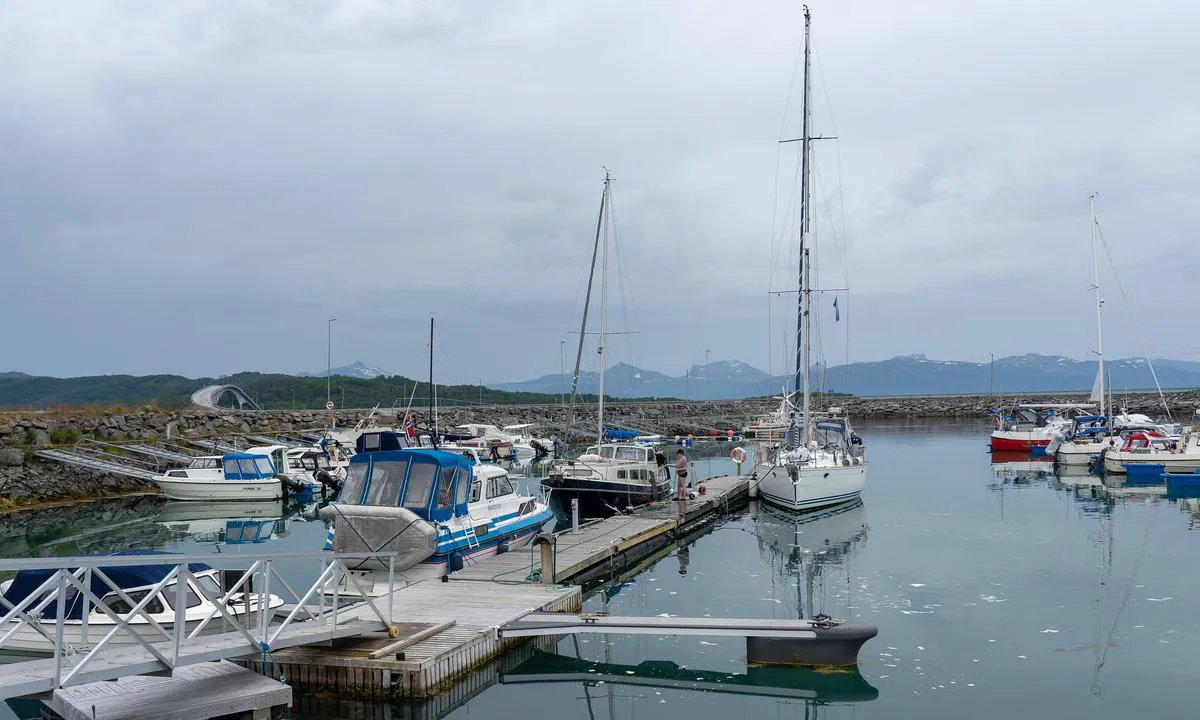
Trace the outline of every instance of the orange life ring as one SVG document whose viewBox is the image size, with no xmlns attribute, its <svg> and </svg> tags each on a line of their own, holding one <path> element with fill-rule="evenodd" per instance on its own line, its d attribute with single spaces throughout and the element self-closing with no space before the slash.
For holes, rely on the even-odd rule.
<svg viewBox="0 0 1200 720">
<path fill-rule="evenodd" d="M 746 461 L 747 455 L 744 449 L 740 447 L 736 447 L 731 451 L 730 456 L 731 460 L 737 464 L 741 464 Z"/>
</svg>

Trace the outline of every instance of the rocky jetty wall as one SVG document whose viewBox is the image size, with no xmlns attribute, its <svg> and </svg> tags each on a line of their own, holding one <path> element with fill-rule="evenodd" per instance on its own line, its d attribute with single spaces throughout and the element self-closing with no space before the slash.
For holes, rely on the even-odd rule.
<svg viewBox="0 0 1200 720">
<path fill-rule="evenodd" d="M 102 496 L 149 488 L 133 479 L 72 468 L 35 458 L 35 450 L 52 447 L 69 448 L 83 438 L 118 443 L 218 437 L 239 434 L 290 435 L 327 426 L 330 414 L 323 411 L 285 411 L 245 412 L 194 408 L 175 412 L 144 408 L 135 410 L 16 411 L 0 413 L 0 507 L 61 498 Z M 778 406 L 778 400 L 759 399 L 706 402 L 673 401 L 636 403 L 615 402 L 606 406 L 605 423 L 652 433 L 705 436 L 743 428 L 749 420 Z M 474 421 L 498 425 L 536 423 L 566 439 L 584 440 L 595 435 L 596 407 L 579 405 L 573 412 L 561 405 L 442 407 L 436 415 L 439 429 Z M 857 421 L 900 418 L 981 418 L 994 401 L 982 395 L 878 398 L 816 398 L 814 407 L 823 410 L 833 403 Z M 1141 393 L 1115 396 L 1115 405 L 1156 417 L 1164 414 L 1162 402 L 1155 393 Z M 1200 402 L 1200 390 L 1169 393 L 1165 398 L 1176 419 L 1191 423 Z M 1081 403 L 1087 400 L 1081 393 L 1022 397 L 1021 402 Z M 370 413 L 365 410 L 347 410 L 331 413 L 339 427 L 352 427 Z M 433 424 L 425 408 L 413 411 L 415 424 L 423 428 Z M 395 412 L 378 414 L 380 424 L 400 424 Z"/>
</svg>

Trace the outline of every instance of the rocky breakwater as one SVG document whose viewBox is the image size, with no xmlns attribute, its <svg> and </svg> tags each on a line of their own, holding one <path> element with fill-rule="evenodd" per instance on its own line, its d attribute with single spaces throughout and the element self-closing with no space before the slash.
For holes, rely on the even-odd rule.
<svg viewBox="0 0 1200 720">
<path fill-rule="evenodd" d="M 320 410 L 245 412 L 194 408 L 180 411 L 166 411 L 149 407 L 131 410 L 27 411 L 0 413 L 0 507 L 73 497 L 84 498 L 155 489 L 131 478 L 85 470 L 42 460 L 34 453 L 45 448 L 72 449 L 78 442 L 93 440 L 113 444 L 175 442 L 179 440 L 262 435 L 290 436 L 328 426 L 330 414 Z M 617 401 L 605 407 L 605 424 L 673 437 L 691 434 L 700 437 L 739 430 L 755 417 L 779 406 L 776 399 L 752 399 L 703 402 L 665 401 L 629 403 Z M 500 426 L 530 422 L 571 441 L 588 441 L 596 435 L 596 406 L 580 404 L 572 410 L 562 405 L 507 405 L 439 408 L 437 422 L 442 431 L 459 424 L 481 422 Z M 985 396 L 948 396 L 865 398 L 815 396 L 814 407 L 821 411 L 837 405 L 854 420 L 901 418 L 981 418 L 996 401 Z M 1154 393 L 1128 393 L 1114 397 L 1116 408 L 1162 418 L 1164 402 Z M 1192 423 L 1200 403 L 1200 390 L 1168 392 L 1165 399 L 1176 420 Z M 1085 403 L 1085 394 L 1058 393 L 1026 396 L 1019 402 Z M 338 427 L 352 427 L 371 413 L 365 410 L 344 410 L 331 414 Z M 403 419 L 394 412 L 375 413 L 379 425 L 399 427 Z M 413 411 L 414 423 L 422 429 L 432 427 L 432 418 L 423 408 Z M 1018 401 L 1010 398 L 1001 401 L 1006 407 Z"/>
</svg>

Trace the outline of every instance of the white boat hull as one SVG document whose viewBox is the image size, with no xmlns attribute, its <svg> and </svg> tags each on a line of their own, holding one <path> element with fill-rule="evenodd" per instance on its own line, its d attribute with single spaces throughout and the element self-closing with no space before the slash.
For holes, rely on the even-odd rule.
<svg viewBox="0 0 1200 720">
<path fill-rule="evenodd" d="M 1126 464 L 1158 464 L 1163 465 L 1164 472 L 1181 473 L 1191 473 L 1200 470 L 1200 454 L 1192 453 L 1140 453 L 1116 451 L 1105 453 L 1104 467 L 1106 474 L 1126 474 Z"/>
<path fill-rule="evenodd" d="M 153 478 L 168 499 L 187 501 L 251 501 L 276 500 L 283 498 L 282 483 L 278 478 L 260 481 L 210 480 L 170 478 L 160 476 Z"/>
<path fill-rule="evenodd" d="M 801 511 L 827 507 L 851 501 L 859 498 L 865 484 L 865 465 L 857 463 L 850 465 L 807 465 L 794 469 L 779 465 L 765 465 L 758 468 L 758 489 L 759 497 L 770 504 L 787 509 Z"/>
<path fill-rule="evenodd" d="M 1057 464 L 1064 465 L 1086 466 L 1092 461 L 1099 458 L 1102 450 L 1108 446 L 1104 443 L 1089 442 L 1091 443 L 1063 443 L 1057 446 L 1052 454 Z"/>
</svg>

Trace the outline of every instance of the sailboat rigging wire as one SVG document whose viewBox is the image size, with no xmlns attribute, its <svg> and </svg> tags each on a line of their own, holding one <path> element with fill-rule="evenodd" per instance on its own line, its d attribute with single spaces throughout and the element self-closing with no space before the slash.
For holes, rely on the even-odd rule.
<svg viewBox="0 0 1200 720">
<path fill-rule="evenodd" d="M 1110 264 L 1114 279 L 1121 294 L 1125 307 L 1128 312 L 1148 367 L 1151 373 L 1160 401 L 1163 406 L 1169 420 L 1173 420 L 1172 416 L 1152 361 L 1149 356 L 1146 344 L 1122 283 L 1108 245 L 1097 218 L 1094 224 Z"/>
<path fill-rule="evenodd" d="M 829 113 L 829 121 L 835 137 L 833 142 L 836 160 L 838 184 L 838 205 L 841 229 L 841 241 L 845 246 L 844 255 L 840 254 L 845 286 L 849 289 L 849 242 L 846 223 L 844 185 L 840 152 L 840 141 L 835 139 L 841 135 L 837 127 L 829 92 L 829 85 L 825 80 L 819 50 L 814 44 L 814 53 L 816 57 L 818 73 Z M 849 314 L 849 291 L 847 288 L 847 296 L 841 312 L 846 315 L 845 337 L 845 354 L 843 364 L 845 389 L 849 387 L 850 341 Z M 818 179 L 822 184 L 822 189 L 824 193 L 823 182 L 818 174 Z M 831 227 L 834 221 L 830 218 Z"/>
<path fill-rule="evenodd" d="M 612 244 L 616 256 L 618 277 L 618 289 L 621 295 L 622 313 L 625 325 L 624 332 L 629 368 L 629 386 L 634 396 L 638 396 L 636 389 L 636 379 L 634 375 L 634 366 L 640 364 L 640 357 L 635 357 L 633 347 L 633 333 L 629 330 L 637 325 L 638 319 L 632 291 L 631 283 L 627 283 L 628 271 L 625 263 L 620 240 L 620 234 L 615 205 L 615 197 L 610 188 L 609 199 L 609 218 L 612 225 Z M 629 315 L 631 310 L 635 321 L 631 324 Z"/>
</svg>

